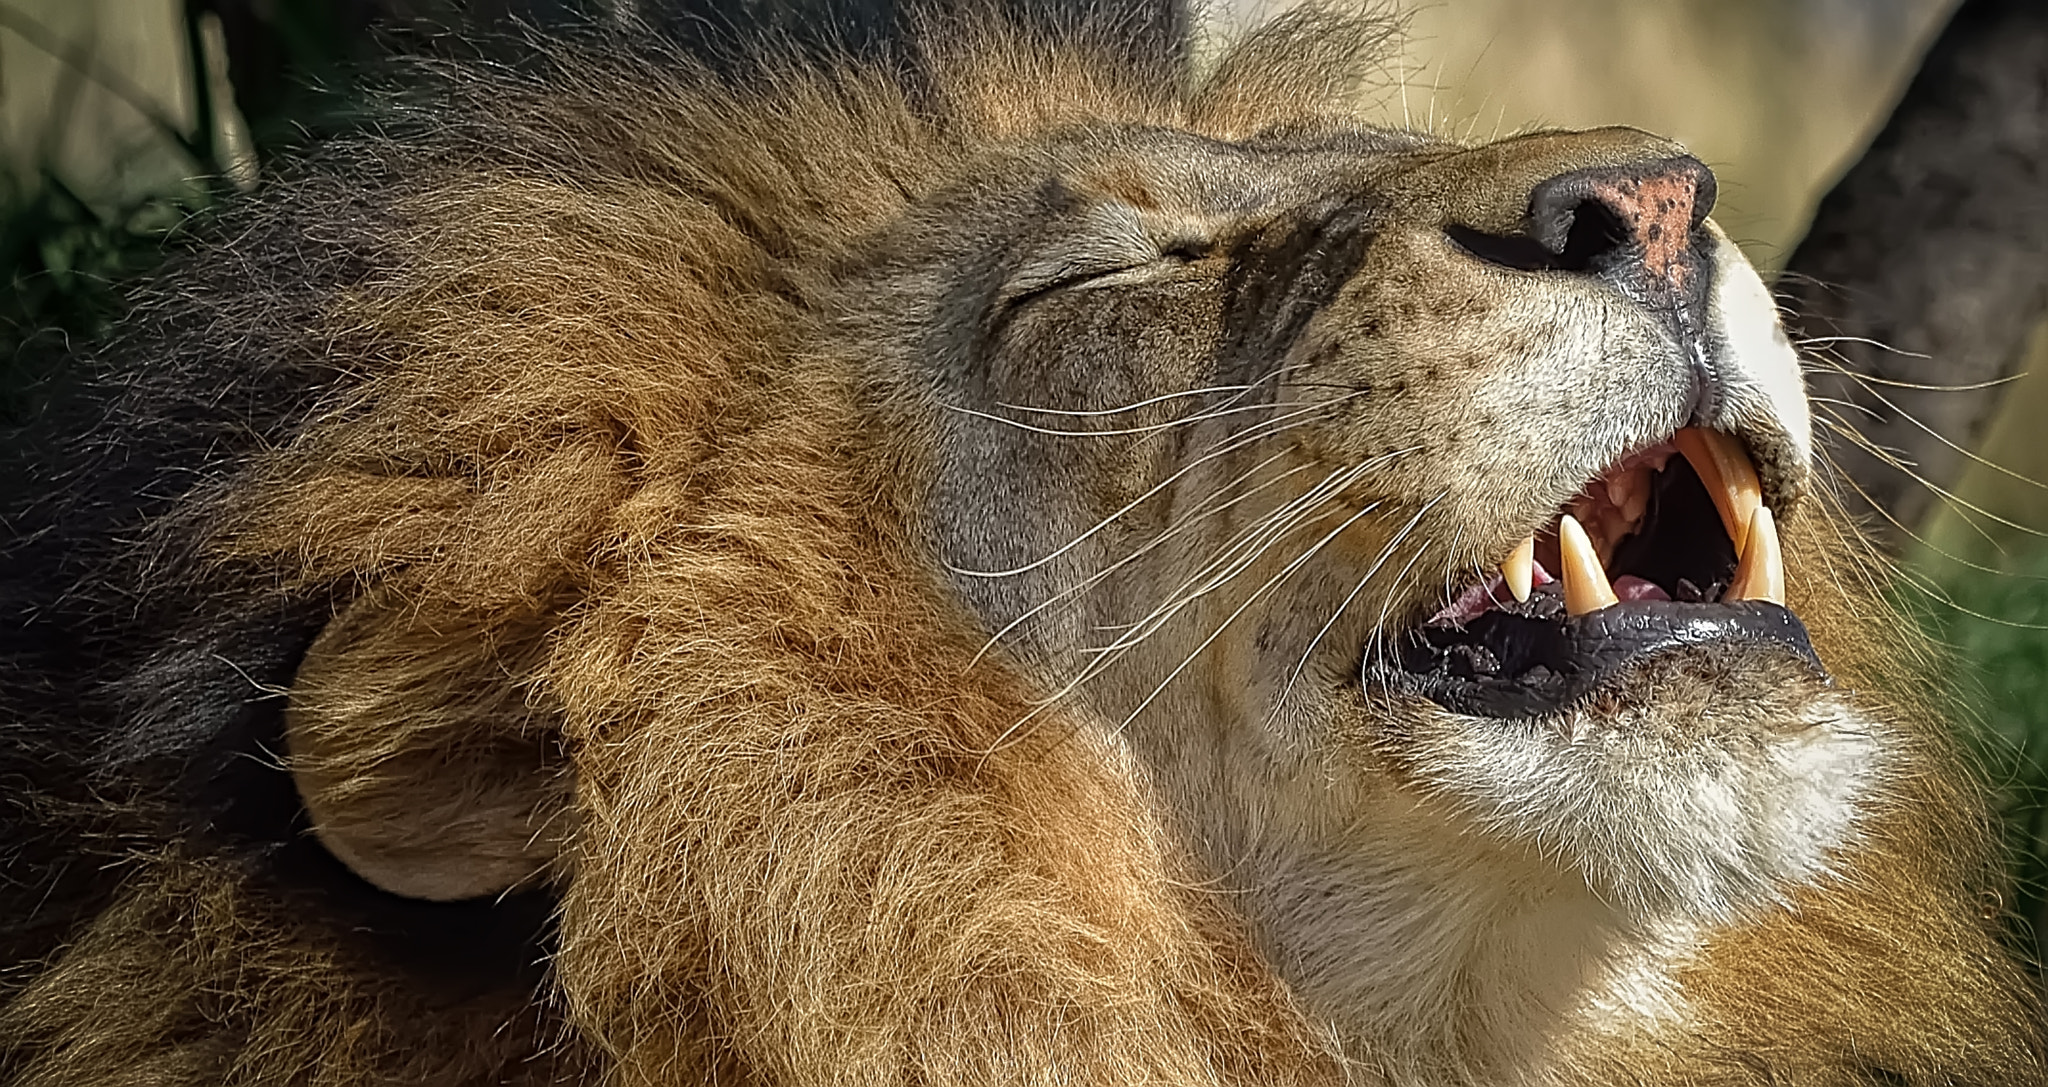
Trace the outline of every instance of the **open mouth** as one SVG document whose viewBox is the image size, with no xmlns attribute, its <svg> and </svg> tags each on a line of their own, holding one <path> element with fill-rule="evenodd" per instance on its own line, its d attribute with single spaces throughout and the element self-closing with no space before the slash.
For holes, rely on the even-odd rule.
<svg viewBox="0 0 2048 1087">
<path fill-rule="evenodd" d="M 1494 717 L 1530 717 L 1558 711 L 1589 694 L 1625 667 L 1651 655 L 1718 641 L 1786 648 L 1820 669 L 1802 623 L 1786 608 L 1782 554 L 1773 516 L 1762 500 L 1755 469 L 1738 439 L 1716 431 L 1686 428 L 1665 442 L 1628 455 L 1589 482 L 1546 526 L 1521 542 L 1493 573 L 1456 589 L 1435 613 L 1366 659 L 1364 681 L 1414 691 L 1455 712 Z"/>
</svg>

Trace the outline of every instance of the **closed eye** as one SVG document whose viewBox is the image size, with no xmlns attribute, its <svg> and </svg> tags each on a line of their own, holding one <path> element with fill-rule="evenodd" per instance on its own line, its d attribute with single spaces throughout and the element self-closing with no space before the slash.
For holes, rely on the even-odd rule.
<svg viewBox="0 0 2048 1087">
<path fill-rule="evenodd" d="M 1027 264 L 1004 285 L 996 300 L 998 309 L 1010 309 L 1054 291 L 1109 288 L 1155 282 L 1168 278 L 1181 268 L 1216 256 L 1217 246 L 1206 238 L 1183 237 L 1170 239 L 1163 245 L 1146 244 L 1116 252 L 1105 246 L 1090 252 L 1064 254 L 1069 259 Z"/>
<path fill-rule="evenodd" d="M 997 309 L 1010 309 L 1053 291 L 1118 287 L 1156 281 L 1214 252 L 1213 231 L 1185 223 L 1163 224 L 1157 216 L 1146 216 L 1125 202 L 1109 201 L 1090 205 L 1013 271 L 996 297 Z"/>
<path fill-rule="evenodd" d="M 996 298 L 998 308 L 1011 309 L 1048 294 L 1060 291 L 1111 288 L 1157 281 L 1190 262 L 1192 258 L 1184 253 L 1175 252 L 1151 255 L 1140 261 L 1125 261 L 1112 264 L 1074 264 L 1026 269 L 1009 280 Z"/>
</svg>

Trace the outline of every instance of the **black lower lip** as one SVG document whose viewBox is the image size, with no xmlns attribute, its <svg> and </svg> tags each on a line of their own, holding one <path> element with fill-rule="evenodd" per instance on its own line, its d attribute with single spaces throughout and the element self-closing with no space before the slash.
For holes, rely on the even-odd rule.
<svg viewBox="0 0 2048 1087">
<path fill-rule="evenodd" d="M 1709 604 L 1638 600 L 1563 620 L 1533 618 L 1497 611 L 1479 616 L 1462 626 L 1422 626 L 1404 633 L 1388 653 L 1367 655 L 1362 678 L 1367 687 L 1387 687 L 1419 694 L 1454 712 L 1485 717 L 1528 718 L 1564 711 L 1626 667 L 1656 654 L 1720 643 L 1791 652 L 1825 675 L 1801 621 L 1783 606 L 1759 601 Z"/>
</svg>

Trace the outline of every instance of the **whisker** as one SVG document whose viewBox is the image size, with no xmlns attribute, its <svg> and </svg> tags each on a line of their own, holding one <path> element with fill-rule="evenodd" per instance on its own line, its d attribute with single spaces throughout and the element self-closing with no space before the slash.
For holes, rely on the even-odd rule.
<svg viewBox="0 0 2048 1087">
<path fill-rule="evenodd" d="M 970 665 L 977 663 L 1000 640 L 1022 624 L 1062 600 L 1091 588 L 1118 570 L 1195 525 L 1310 467 L 1305 463 L 1287 470 L 1267 481 L 1223 502 L 1203 507 L 1168 526 L 1141 547 L 1085 579 L 1060 591 L 1012 620 L 989 638 L 971 660 Z M 1218 495 L 1227 493 L 1230 488 L 1288 454 L 1284 450 L 1268 457 L 1218 489 Z"/>
<path fill-rule="evenodd" d="M 1061 437 L 1110 437 L 1152 432 L 1186 424 L 1193 424 L 1211 416 L 1206 413 L 1200 416 L 1139 427 L 1108 430 L 1086 430 L 1064 429 L 1035 425 L 989 412 L 954 404 L 941 404 L 942 409 L 961 415 L 992 421 L 1026 432 Z M 1261 410 L 1268 405 L 1256 405 L 1235 410 Z"/>
<path fill-rule="evenodd" d="M 1931 436 L 1948 448 L 1964 456 L 1973 462 L 2039 489 L 2048 489 L 2047 485 L 2015 472 L 1984 458 L 1954 442 L 1882 394 L 1872 390 L 1871 395 L 1919 429 Z M 1851 375 L 1861 380 L 1860 375 Z"/>
<path fill-rule="evenodd" d="M 995 402 L 994 406 L 1008 410 L 1047 415 L 1078 418 L 1104 417 L 1127 413 L 1173 400 L 1224 392 L 1241 392 L 1255 389 L 1257 385 L 1230 385 L 1201 388 L 1163 394 L 1117 407 L 1097 409 L 1063 409 L 1001 401 Z"/>
<path fill-rule="evenodd" d="M 1100 626 L 1095 629 L 1131 631 L 1159 619 L 1169 618 L 1171 612 L 1214 590 L 1252 562 L 1272 540 L 1293 530 L 1313 516 L 1312 507 L 1328 500 L 1363 476 L 1364 472 L 1421 448 L 1410 447 L 1378 455 L 1356 466 L 1327 475 L 1302 494 L 1262 516 L 1210 552 L 1195 571 L 1167 593 L 1167 600 L 1146 616 L 1133 622 Z M 1095 647 L 1091 652 L 1101 652 L 1118 646 Z"/>
<path fill-rule="evenodd" d="M 1229 554 L 1248 549 L 1261 550 L 1274 539 L 1292 531 L 1312 513 L 1314 507 L 1328 501 L 1356 482 L 1370 471 L 1408 454 L 1419 451 L 1421 447 L 1415 446 L 1386 452 L 1329 474 L 1295 498 L 1262 516 L 1261 520 L 1247 527 L 1211 554 L 1203 566 L 1181 582 L 1174 592 L 1187 588 L 1224 563 L 1229 561 Z M 1196 594 L 1205 593 L 1229 579 L 1229 573 L 1209 578 Z"/>
<path fill-rule="evenodd" d="M 1870 407 L 1853 401 L 1814 395 L 1808 395 L 1809 402 L 1813 404 L 1822 404 L 1860 412 L 1869 417 L 1872 422 L 1882 422 L 1883 417 Z"/>
<path fill-rule="evenodd" d="M 1885 460 L 1893 467 L 1903 472 L 1912 472 L 1918 464 L 1910 460 L 1902 449 L 1881 445 L 1866 435 L 1839 411 L 1834 404 L 1824 401 L 1813 401 L 1818 410 L 1814 414 L 1815 420 L 1848 438 L 1853 446 Z"/>
<path fill-rule="evenodd" d="M 1893 450 L 1880 446 L 1828 411 L 1814 418 L 1832 431 L 1845 437 L 1851 445 L 1933 491 L 1940 497 L 1939 492 L 1913 469 L 1912 465 Z M 1906 526 L 1887 510 L 1854 479 L 1853 475 L 1836 467 L 1835 472 L 1863 501 L 1866 507 L 1877 512 L 1904 535 L 1932 549 L 1931 544 Z M 1969 527 L 1993 547 L 2002 552 L 2004 548 L 1965 510 L 1943 499 L 1944 504 Z M 1966 561 L 1954 556 L 1949 556 L 1959 562 Z"/>
<path fill-rule="evenodd" d="M 1929 539 L 1914 531 L 1874 501 L 1864 489 L 1848 474 L 1837 469 L 1836 473 L 1864 502 L 1904 535 L 1930 552 L 1966 568 L 2010 578 L 2033 581 L 2048 580 L 2048 575 L 2037 575 L 2005 570 L 1984 565 L 1954 554 L 1933 544 Z M 1965 515 L 1957 511 L 1960 517 L 2003 554 L 2004 549 L 1993 539 Z M 1910 576 L 1906 568 L 1900 563 L 1886 563 L 1893 575 Z"/>
<path fill-rule="evenodd" d="M 1896 458 L 1882 452 L 1880 447 L 1840 420 L 1829 420 L 1831 427 L 1854 443 L 1903 472 L 1949 504 L 1952 509 L 1959 507 L 1968 510 L 1999 524 L 2030 536 L 2048 539 L 2048 533 L 2023 525 L 1991 512 L 1930 481 L 1923 475 L 1908 468 Z M 2041 485 L 2025 478 L 2015 475 L 2024 482 Z"/>
<path fill-rule="evenodd" d="M 1316 507 L 1336 495 L 1367 470 L 1407 450 L 1376 457 L 1367 462 L 1334 472 L 1304 495 L 1274 511 L 1218 549 L 1204 567 L 1167 594 L 1167 598 L 1113 643 L 1090 650 L 1097 658 L 1052 697 L 1061 698 L 1115 664 L 1122 656 L 1165 627 L 1180 611 L 1246 569 L 1267 551 L 1271 544 L 1311 520 L 1328 515 L 1316 512 Z M 1203 578 L 1220 567 L 1223 571 Z"/>
<path fill-rule="evenodd" d="M 1442 500 L 1441 495 L 1422 508 L 1381 550 L 1365 573 L 1350 591 L 1307 646 L 1275 701 L 1272 714 L 1277 715 L 1315 650 L 1359 594 L 1376 575 L 1400 543 L 1429 509 Z M 1269 725 L 1273 719 L 1270 714 L 1268 720 Z"/>
<path fill-rule="evenodd" d="M 1906 382 L 1858 372 L 1854 368 L 1821 356 L 1812 356 L 1807 361 L 1821 363 L 1820 369 L 1857 379 L 1862 382 L 1909 390 L 1935 392 L 1951 392 L 1978 391 L 2013 383 L 2028 375 L 2021 373 L 1974 383 L 1953 385 Z"/>
<path fill-rule="evenodd" d="M 1933 579 L 1919 573 L 1901 568 L 1898 573 L 1916 589 L 1926 596 L 1943 606 L 1971 618 L 2012 629 L 2037 631 L 2048 630 L 2048 624 L 2025 623 L 1987 614 L 1968 607 L 1957 601 Z"/>
<path fill-rule="evenodd" d="M 1925 360 L 1931 360 L 1931 355 L 1902 349 L 1871 338 L 1859 336 L 1836 335 L 1830 336 L 1804 337 L 1796 341 L 1795 346 L 1800 348 L 1809 347 L 1832 346 L 1845 343 L 1853 343 L 1872 347 L 1885 352 L 1903 357 Z"/>
<path fill-rule="evenodd" d="M 1167 593 L 1167 601 L 1131 627 L 1145 629 L 1121 637 L 1107 646 L 1090 649 L 1090 653 L 1105 653 L 1129 647 L 1158 629 L 1178 611 L 1226 583 L 1261 556 L 1269 544 L 1291 532 L 1312 516 L 1316 507 L 1338 494 L 1366 468 L 1362 465 L 1333 471 L 1303 494 L 1267 514 L 1212 553 L 1209 561 Z"/>
<path fill-rule="evenodd" d="M 1133 630 L 1111 645 L 1088 650 L 1095 658 L 1055 692 L 1034 701 L 1033 707 L 998 738 L 998 743 L 1006 742 L 1009 737 L 1044 710 L 1062 700 L 1116 662 L 1126 652 L 1162 627 L 1175 614 L 1200 594 L 1178 598 L 1174 595 L 1201 576 L 1199 572 L 1169 594 L 1169 600 L 1132 626 Z M 1240 540 L 1257 535 L 1262 526 L 1270 525 L 1286 511 L 1300 506 L 1303 499 L 1297 499 L 1266 516 L 1240 536 Z M 1325 477 L 1325 482 L 1351 470 L 1341 469 Z M 1290 529 L 1307 515 L 1305 511 L 1288 525 Z M 1204 570 L 1213 568 L 1225 559 L 1216 559 Z M 1263 549 L 1262 545 L 1250 554 L 1253 559 Z M 1240 546 L 1234 543 L 1221 550 L 1228 551 Z M 1319 484 L 1311 493 L 1321 489 Z"/>
<path fill-rule="evenodd" d="M 1260 490 L 1280 482 L 1284 477 L 1276 478 L 1203 513 L 1198 517 L 1193 515 L 1184 522 L 1177 522 L 1174 532 L 1164 533 L 1148 542 L 1136 552 L 1112 565 L 1110 571 L 1163 543 L 1181 527 L 1192 527 L 1192 523 L 1239 502 Z M 1225 552 L 1236 549 L 1242 541 L 1257 533 L 1274 513 L 1283 512 L 1302 499 L 1296 498 L 1286 503 L 1276 511 L 1270 512 L 1243 529 L 1207 557 L 1204 562 L 1213 565 Z M 1092 629 L 1099 631 L 1120 631 L 1129 630 L 1141 624 L 1143 620 L 1122 623 L 1099 624 Z M 1286 475 L 1308 469 L 1308 464 L 1290 470 Z M 1182 587 L 1189 583 L 1184 581 Z"/>
<path fill-rule="evenodd" d="M 1215 551 L 1208 562 L 1168 595 L 1168 600 L 1132 626 L 1132 630 L 1114 644 L 1091 651 L 1095 657 L 1057 690 L 1039 699 L 988 746 L 989 754 L 1002 749 L 1042 713 L 1115 664 L 1126 653 L 1165 626 L 1175 614 L 1255 561 L 1277 539 L 1318 515 L 1314 509 L 1371 470 L 1422 448 L 1415 445 L 1381 454 L 1359 464 L 1332 472 L 1300 497 L 1267 514 Z M 1211 571 L 1226 564 L 1229 568 L 1220 578 L 1214 577 L 1191 593 L 1182 594 Z M 1203 458 L 1224 454 L 1243 443 L 1235 440 Z M 1348 520 L 1347 525 L 1378 507 L 1377 501 Z M 1244 556 L 1233 563 L 1231 558 L 1241 551 Z M 1222 504 L 1227 507 L 1246 496 Z"/>
<path fill-rule="evenodd" d="M 1333 399 L 1272 419 L 1264 420 L 1241 433 L 1225 440 L 1216 448 L 1196 458 L 1067 543 L 1038 559 L 1019 567 L 1000 571 L 978 571 L 946 564 L 948 571 L 961 576 L 981 578 L 997 578 L 1015 576 L 1041 567 L 1082 543 L 1115 521 L 1152 498 L 1185 475 L 1203 464 L 1286 429 L 1282 427 L 1275 429 L 1274 424 L 1313 414 L 1340 398 Z"/>
<path fill-rule="evenodd" d="M 1115 408 L 1083 410 L 1063 409 L 1000 402 L 995 406 L 1026 412 L 1074 417 L 1098 417 L 1125 413 L 1173 400 L 1216 393 L 1231 392 L 1239 395 L 1257 389 L 1274 378 L 1305 368 L 1307 364 L 1299 363 L 1277 368 L 1258 381 L 1250 384 L 1213 386 L 1162 394 Z"/>
<path fill-rule="evenodd" d="M 1447 565 L 1444 571 L 1441 588 L 1442 594 L 1448 597 L 1453 591 L 1456 584 L 1453 580 L 1454 568 Z M 1464 531 L 1463 525 L 1455 528 L 1447 549 L 1450 555 L 1455 556 L 1461 548 Z M 1467 580 L 1476 579 L 1484 583 L 1484 572 L 1477 562 L 1467 563 L 1472 577 Z"/>
<path fill-rule="evenodd" d="M 1256 589 L 1207 637 L 1172 670 L 1153 689 L 1126 717 L 1121 727 L 1126 726 L 1140 713 L 1180 674 L 1241 615 L 1275 586 L 1286 579 L 1318 553 L 1332 540 L 1359 520 L 1378 509 L 1384 503 L 1376 501 L 1365 506 L 1328 533 Z"/>
<path fill-rule="evenodd" d="M 1386 628 L 1388 616 L 1394 599 L 1390 592 L 1383 600 L 1380 613 L 1373 626 L 1375 648 L 1383 651 L 1387 635 Z M 1426 547 L 1419 546 L 1415 553 L 1394 580 L 1396 585 L 1404 578 L 1426 551 Z"/>
<path fill-rule="evenodd" d="M 1151 433 L 1187 426 L 1230 415 L 1272 410 L 1278 407 L 1293 407 L 1293 404 L 1265 404 L 1261 403 L 1216 409 L 1165 422 L 1132 427 L 1102 430 L 1059 429 L 1034 425 L 980 410 L 957 405 L 941 405 L 947 410 L 960 414 L 994 421 L 1028 432 L 1065 437 L 1104 437 L 1137 435 Z M 1354 395 L 1362 394 L 1366 390 L 1359 390 Z"/>
</svg>

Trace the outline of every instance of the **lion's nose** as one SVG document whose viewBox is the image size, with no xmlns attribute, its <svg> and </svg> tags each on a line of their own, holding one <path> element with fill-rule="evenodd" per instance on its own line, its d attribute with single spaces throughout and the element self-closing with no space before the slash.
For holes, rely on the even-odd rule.
<svg viewBox="0 0 2048 1087">
<path fill-rule="evenodd" d="M 1715 203 L 1717 185 L 1711 169 L 1694 157 L 1683 155 L 1643 163 L 1585 168 L 1554 176 L 1536 185 L 1530 195 L 1526 234 L 1557 256 L 1559 267 L 1647 279 L 1648 284 L 1685 290 L 1695 261 L 1690 259 L 1693 235 Z"/>
<path fill-rule="evenodd" d="M 1494 234 L 1456 223 L 1445 228 L 1451 240 L 1482 260 L 1521 270 L 1560 270 L 1590 274 L 1616 286 L 1645 303 L 1673 309 L 1697 301 L 1705 260 L 1695 241 L 1717 194 L 1713 172 L 1695 157 L 1681 154 L 1578 169 L 1546 177 L 1528 189 L 1527 210 L 1516 234 Z"/>
</svg>

